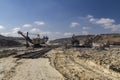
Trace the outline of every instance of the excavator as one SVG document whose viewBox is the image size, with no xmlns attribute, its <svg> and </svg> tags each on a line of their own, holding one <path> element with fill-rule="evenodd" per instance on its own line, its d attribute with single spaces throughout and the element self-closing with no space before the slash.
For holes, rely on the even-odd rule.
<svg viewBox="0 0 120 80">
<path fill-rule="evenodd" d="M 74 35 L 76 34 L 73 34 L 71 42 L 73 47 L 78 47 L 80 43 L 76 36 Z"/>
<path fill-rule="evenodd" d="M 105 41 L 104 40 L 102 36 L 100 35 L 95 35 L 94 37 L 93 35 L 92 42 L 92 47 L 96 49 L 103 50 L 106 48 L 109 48 L 110 47 L 110 43 L 109 40 Z"/>
<path fill-rule="evenodd" d="M 92 39 L 88 37 L 84 42 L 84 44 L 80 45 L 80 40 L 77 38 L 78 37 L 73 34 L 71 42 L 73 47 L 86 47 L 91 48 L 92 46 Z"/>
<path fill-rule="evenodd" d="M 92 38 L 88 38 L 83 42 L 85 43 L 81 46 L 85 47 L 92 48 L 92 44 L 93 42 Z"/>
<path fill-rule="evenodd" d="M 72 46 L 76 47 L 80 46 L 79 47 L 92 48 L 101 49 L 101 50 L 106 48 L 104 47 L 110 47 L 110 44 L 108 40 L 106 43 L 101 43 L 102 38 L 101 35 L 96 35 L 92 37 L 88 36 L 87 38 L 82 45 L 79 46 L 80 42 L 78 38 L 74 35 L 72 37 L 71 43 L 72 41 Z"/>
<path fill-rule="evenodd" d="M 73 34 L 71 42 L 72 42 L 72 46 L 75 47 L 82 47 L 91 48 L 92 46 L 92 38 L 90 38 L 88 37 L 84 42 L 84 44 L 80 45 L 80 40 L 77 38 L 78 37 Z"/>
<path fill-rule="evenodd" d="M 45 45 L 48 40 L 48 38 L 49 37 L 45 36 L 42 38 L 41 39 L 39 34 L 37 34 L 37 38 L 35 38 L 31 39 L 29 36 L 29 35 L 28 31 L 26 35 L 22 34 L 24 33 L 20 31 L 18 31 L 18 35 L 19 34 L 24 37 L 24 38 L 26 41 L 26 47 L 30 47 L 30 44 L 32 44 L 32 47 L 37 48 L 44 47 L 44 43 Z"/>
</svg>

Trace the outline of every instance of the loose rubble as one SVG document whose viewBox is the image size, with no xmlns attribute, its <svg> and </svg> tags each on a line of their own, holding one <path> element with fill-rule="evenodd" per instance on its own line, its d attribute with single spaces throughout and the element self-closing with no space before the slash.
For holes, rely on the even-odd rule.
<svg viewBox="0 0 120 80">
<path fill-rule="evenodd" d="M 100 50 L 84 49 L 86 50 L 74 49 L 63 50 L 60 48 L 55 50 L 54 50 L 48 53 L 47 55 L 50 59 L 51 65 L 57 69 L 65 78 L 67 80 L 120 80 L 120 75 L 119 70 L 120 72 L 120 65 L 119 67 L 120 61 L 119 57 L 120 55 L 120 49 L 114 49 L 99 51 Z"/>
</svg>

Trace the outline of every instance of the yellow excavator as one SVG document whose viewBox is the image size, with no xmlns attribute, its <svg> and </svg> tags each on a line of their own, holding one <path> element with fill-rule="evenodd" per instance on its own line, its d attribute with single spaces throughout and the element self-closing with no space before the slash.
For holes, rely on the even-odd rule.
<svg viewBox="0 0 120 80">
<path fill-rule="evenodd" d="M 18 35 L 19 34 L 24 37 L 24 38 L 26 41 L 26 47 L 30 47 L 30 42 L 32 45 L 32 47 L 37 48 L 45 46 L 43 45 L 46 44 L 47 40 L 48 42 L 48 37 L 47 36 L 43 36 L 43 39 L 42 37 L 41 39 L 39 34 L 37 34 L 37 38 L 35 38 L 31 39 L 29 36 L 29 35 L 28 31 L 26 35 L 22 34 L 24 33 L 20 31 L 18 31 Z"/>
</svg>

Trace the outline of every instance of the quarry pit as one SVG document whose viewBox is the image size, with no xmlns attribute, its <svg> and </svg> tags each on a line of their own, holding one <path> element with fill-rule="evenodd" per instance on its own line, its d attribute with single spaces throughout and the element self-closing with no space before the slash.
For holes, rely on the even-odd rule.
<svg viewBox="0 0 120 80">
<path fill-rule="evenodd" d="M 120 58 L 119 60 L 120 54 L 120 49 L 119 47 L 107 49 L 105 50 L 98 50 L 87 48 L 89 49 L 83 48 L 73 48 L 65 49 L 62 47 L 58 47 L 56 48 L 48 49 L 44 48 L 32 50 L 13 50 L 3 51 L 5 55 L 8 54 L 9 54 L 8 56 L 4 56 L 0 58 L 0 80 L 42 80 L 120 80 Z M 38 56 L 36 57 L 31 57 L 31 55 L 34 56 Z M 46 53 L 42 53 L 41 55 L 41 51 Z M 27 58 L 26 56 L 27 54 Z"/>
</svg>

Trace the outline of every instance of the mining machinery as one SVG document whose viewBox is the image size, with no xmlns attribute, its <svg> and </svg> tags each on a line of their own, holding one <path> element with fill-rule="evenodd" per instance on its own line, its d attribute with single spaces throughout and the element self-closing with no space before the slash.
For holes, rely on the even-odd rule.
<svg viewBox="0 0 120 80">
<path fill-rule="evenodd" d="M 76 36 L 73 34 L 71 42 L 72 42 L 72 46 L 75 47 L 87 47 L 91 48 L 92 46 L 92 38 L 88 37 L 87 38 L 84 42 L 84 44 L 80 45 L 80 41 L 77 36 Z"/>
<path fill-rule="evenodd" d="M 19 34 L 24 37 L 24 38 L 26 41 L 26 47 L 30 47 L 30 44 L 32 44 L 32 47 L 37 48 L 45 46 L 44 43 L 45 45 L 48 40 L 48 37 L 47 36 L 43 36 L 43 39 L 42 37 L 41 39 L 39 34 L 37 34 L 37 38 L 35 38 L 31 39 L 29 36 L 29 35 L 28 31 L 26 35 L 22 34 L 24 33 L 20 31 L 18 31 L 18 35 Z"/>
<path fill-rule="evenodd" d="M 88 37 L 84 42 L 84 44 L 82 46 L 90 48 L 92 48 L 93 44 L 92 46 L 93 41 L 92 38 Z"/>
<path fill-rule="evenodd" d="M 73 34 L 71 42 L 73 47 L 78 47 L 80 43 L 76 36 Z"/>
<path fill-rule="evenodd" d="M 80 39 L 79 41 L 78 37 L 73 34 L 71 42 L 72 42 L 72 46 L 76 47 L 80 46 L 78 47 L 90 48 L 101 49 L 101 50 L 106 48 L 104 47 L 108 47 L 109 48 L 110 47 L 110 43 L 109 40 L 105 42 L 102 42 L 103 39 L 101 35 L 90 36 L 88 35 L 86 39 L 85 39 L 83 44 L 82 45 L 78 45 L 80 44 Z"/>
<path fill-rule="evenodd" d="M 93 38 L 93 48 L 96 48 L 100 50 L 104 50 L 106 48 L 110 48 L 110 44 L 109 40 L 107 40 L 105 41 L 102 37 L 101 35 L 95 35 Z"/>
</svg>

